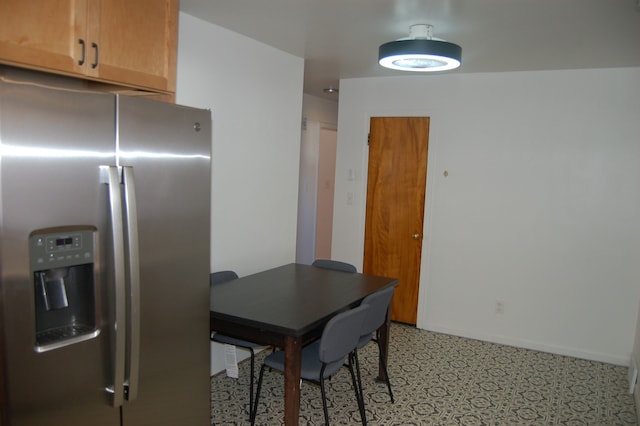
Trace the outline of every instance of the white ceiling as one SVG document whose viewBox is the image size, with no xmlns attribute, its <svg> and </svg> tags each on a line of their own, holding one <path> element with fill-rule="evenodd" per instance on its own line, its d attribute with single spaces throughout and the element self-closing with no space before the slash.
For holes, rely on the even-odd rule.
<svg viewBox="0 0 640 426">
<path fill-rule="evenodd" d="M 465 73 L 619 67 L 640 67 L 640 0 L 180 0 L 181 11 L 226 28 L 305 59 L 304 93 L 336 100 L 335 95 L 325 95 L 321 89 L 331 86 L 338 88 L 340 79 L 365 77 L 409 75 L 404 72 L 384 69 L 377 64 L 378 47 L 383 43 L 407 36 L 412 24 L 432 24 L 434 36 L 462 46 L 462 66 L 451 73 Z M 420 73 L 426 79 L 430 73 Z"/>
</svg>

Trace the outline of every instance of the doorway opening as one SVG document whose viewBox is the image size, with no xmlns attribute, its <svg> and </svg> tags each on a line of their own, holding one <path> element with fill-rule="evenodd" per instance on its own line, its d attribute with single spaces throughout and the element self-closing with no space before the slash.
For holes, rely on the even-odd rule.
<svg viewBox="0 0 640 426">
<path fill-rule="evenodd" d="M 296 263 L 310 264 L 317 258 L 331 258 L 335 180 L 335 172 L 337 141 L 337 129 L 333 126 L 318 122 L 307 121 L 302 133 L 300 160 L 300 176 L 298 200 L 298 220 L 296 254 Z"/>
</svg>

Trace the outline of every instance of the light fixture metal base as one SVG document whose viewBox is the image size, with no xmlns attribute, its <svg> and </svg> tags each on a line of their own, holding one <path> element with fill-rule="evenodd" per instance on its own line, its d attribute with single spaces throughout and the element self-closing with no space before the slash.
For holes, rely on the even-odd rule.
<svg viewBox="0 0 640 426">
<path fill-rule="evenodd" d="M 384 67 L 396 70 L 406 71 L 423 72 L 446 71 L 460 67 L 462 50 L 459 45 L 432 37 L 432 26 L 427 24 L 418 24 L 410 26 L 410 37 L 386 43 L 379 47 L 379 64 Z"/>
</svg>

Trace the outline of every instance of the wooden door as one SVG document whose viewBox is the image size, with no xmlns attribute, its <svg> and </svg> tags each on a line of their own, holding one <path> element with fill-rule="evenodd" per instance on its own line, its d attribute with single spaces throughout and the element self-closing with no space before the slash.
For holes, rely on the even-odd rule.
<svg viewBox="0 0 640 426">
<path fill-rule="evenodd" d="M 95 8 L 89 10 L 89 38 L 98 45 L 99 65 L 94 69 L 89 69 L 89 75 L 104 81 L 127 84 L 132 86 L 175 93 L 178 15 L 178 0 L 111 0 L 89 4 Z M 94 9 L 99 5 L 99 10 Z"/>
<path fill-rule="evenodd" d="M 85 65 L 82 61 L 83 44 L 86 53 L 86 16 L 87 0 L 48 0 L 44 1 L 24 0 L 0 0 L 0 59 L 5 63 L 17 66 L 57 72 L 73 75 L 80 75 L 84 73 Z"/>
<path fill-rule="evenodd" d="M 416 325 L 421 256 L 426 180 L 429 126 L 429 117 L 372 117 L 370 125 L 369 153 L 363 273 L 387 276 L 400 279 L 392 303 L 391 320 Z"/>
</svg>

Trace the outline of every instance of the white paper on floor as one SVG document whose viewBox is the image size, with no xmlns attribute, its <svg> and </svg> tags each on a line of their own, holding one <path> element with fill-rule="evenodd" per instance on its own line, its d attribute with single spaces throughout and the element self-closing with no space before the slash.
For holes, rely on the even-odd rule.
<svg viewBox="0 0 640 426">
<path fill-rule="evenodd" d="M 236 351 L 236 347 L 233 345 L 225 344 L 225 359 L 226 375 L 229 377 L 236 378 L 237 380 L 239 374 L 238 367 Z"/>
</svg>

